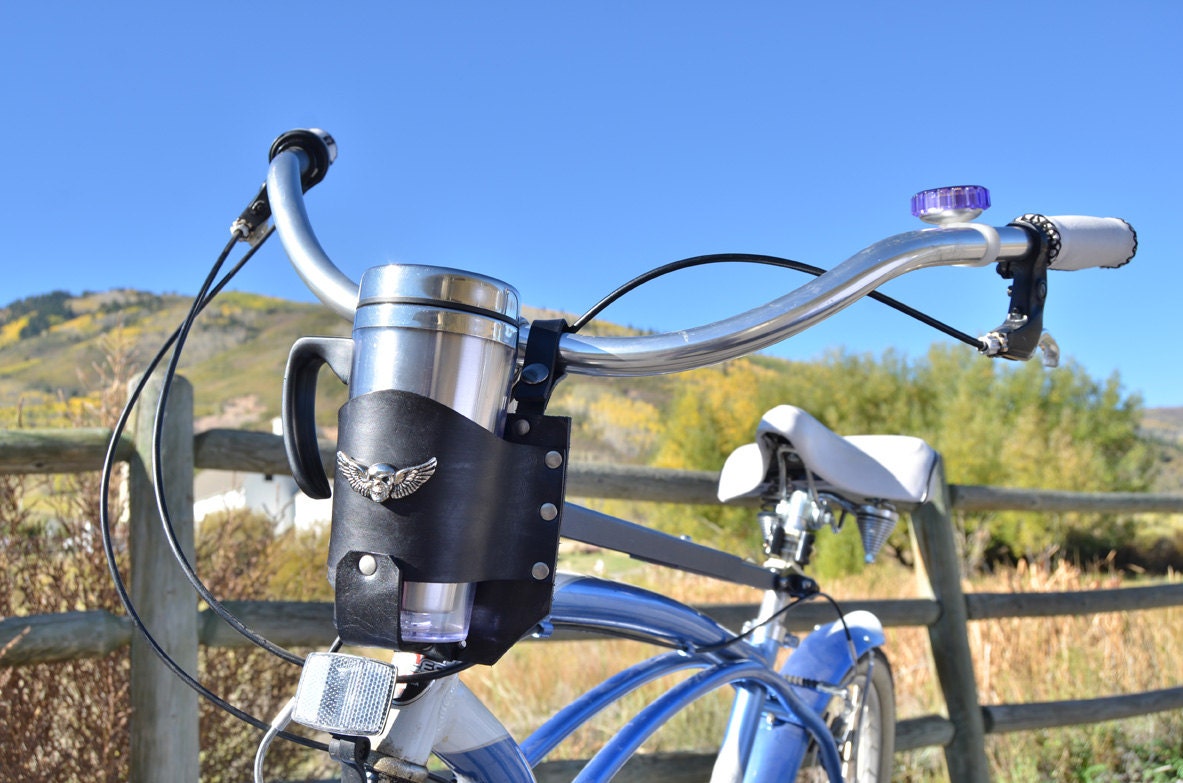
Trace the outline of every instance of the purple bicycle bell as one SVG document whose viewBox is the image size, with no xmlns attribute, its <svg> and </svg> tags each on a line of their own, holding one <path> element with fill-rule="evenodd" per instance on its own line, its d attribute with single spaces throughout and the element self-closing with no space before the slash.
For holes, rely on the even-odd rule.
<svg viewBox="0 0 1183 783">
<path fill-rule="evenodd" d="M 911 211 L 913 215 L 928 223 L 939 225 L 972 221 L 991 205 L 989 190 L 985 187 L 972 185 L 939 188 L 922 191 L 914 195 L 911 200 Z"/>
</svg>

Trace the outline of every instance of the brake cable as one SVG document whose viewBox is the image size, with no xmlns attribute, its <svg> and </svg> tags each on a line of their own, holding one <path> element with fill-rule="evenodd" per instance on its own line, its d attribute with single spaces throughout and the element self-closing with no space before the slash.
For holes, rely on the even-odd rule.
<svg viewBox="0 0 1183 783">
<path fill-rule="evenodd" d="M 258 729 L 266 731 L 269 727 L 268 723 L 232 705 L 211 691 L 177 663 L 151 634 L 135 607 L 119 569 L 114 549 L 109 501 L 111 481 L 116 460 L 116 451 L 135 405 L 144 391 L 151 376 L 179 335 L 179 328 L 165 342 L 150 362 L 133 390 L 116 423 L 104 459 L 100 477 L 99 515 L 101 539 L 116 592 L 131 622 L 163 664 L 198 694 L 226 712 Z M 201 302 L 202 308 L 225 287 L 262 243 L 252 247 L 236 265 Z M 328 751 L 327 745 L 298 735 L 283 732 L 279 736 L 315 750 Z M 237 241 L 236 237 L 221 253 L 215 266 L 221 266 Z"/>
<path fill-rule="evenodd" d="M 790 259 L 760 254 L 736 253 L 723 253 L 696 256 L 675 261 L 656 268 L 634 278 L 616 289 L 594 305 L 574 322 L 566 331 L 573 333 L 578 332 L 610 305 L 626 294 L 644 284 L 664 275 L 684 269 L 708 264 L 736 262 L 769 265 L 820 276 L 828 270 Z M 981 351 L 985 348 L 982 341 L 904 303 L 877 291 L 872 291 L 867 296 Z"/>
<path fill-rule="evenodd" d="M 163 377 L 153 425 L 152 440 L 152 463 L 155 498 L 163 529 L 174 558 L 196 592 L 219 616 L 240 634 L 255 644 L 289 663 L 302 667 L 304 658 L 274 643 L 250 629 L 220 603 L 196 573 L 177 537 L 164 492 L 163 458 L 161 453 L 165 410 L 184 346 L 197 316 L 219 291 L 208 291 L 228 253 L 224 252 L 211 269 L 183 322 L 176 332 L 172 355 Z M 241 262 L 245 263 L 270 234 L 270 230 L 248 252 Z M 236 234 L 227 250 L 239 240 Z"/>
</svg>

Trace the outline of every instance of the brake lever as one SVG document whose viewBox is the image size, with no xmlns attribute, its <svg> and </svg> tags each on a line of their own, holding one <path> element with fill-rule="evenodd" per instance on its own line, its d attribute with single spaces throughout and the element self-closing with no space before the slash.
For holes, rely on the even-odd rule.
<svg viewBox="0 0 1183 783">
<path fill-rule="evenodd" d="M 295 149 L 301 152 L 304 157 L 301 179 L 302 192 L 306 192 L 322 180 L 337 156 L 337 145 L 332 136 L 325 131 L 316 128 L 289 131 L 276 138 L 269 152 L 269 162 L 282 152 Z M 258 193 L 231 226 L 231 234 L 255 247 L 265 235 L 265 229 L 272 215 L 271 205 L 268 198 L 267 186 L 264 182 Z"/>
<path fill-rule="evenodd" d="M 1001 261 L 997 267 L 998 275 L 1013 281 L 1009 287 L 1010 303 L 1007 317 L 999 327 L 982 337 L 982 352 L 989 356 L 1024 361 L 1029 360 L 1038 348 L 1045 347 L 1045 366 L 1058 365 L 1058 347 L 1050 337 L 1044 339 L 1043 322 L 1043 310 L 1047 295 L 1047 273 L 1049 261 L 1049 242 L 1045 234 L 1021 219 L 1009 224 L 1026 230 L 1036 241 L 1034 251 L 1021 258 Z"/>
</svg>

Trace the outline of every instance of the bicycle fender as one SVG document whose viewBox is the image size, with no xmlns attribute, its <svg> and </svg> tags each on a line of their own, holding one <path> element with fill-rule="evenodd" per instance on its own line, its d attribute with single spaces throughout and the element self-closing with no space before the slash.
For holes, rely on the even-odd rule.
<svg viewBox="0 0 1183 783">
<path fill-rule="evenodd" d="M 874 615 L 865 611 L 855 611 L 844 616 L 845 626 L 839 621 L 823 626 L 806 636 L 781 669 L 782 674 L 834 684 L 841 683 L 851 673 L 859 658 L 885 642 L 882 625 Z M 809 737 L 798 716 L 791 711 L 780 720 L 762 722 L 756 733 L 743 779 L 744 783 L 777 783 L 794 775 L 804 759 Z M 796 692 L 810 709 L 820 713 L 831 699 L 830 695 L 806 687 L 794 687 Z M 851 660 L 851 643 L 853 643 L 855 659 Z M 847 640 L 846 629 L 850 632 L 851 640 Z"/>
<path fill-rule="evenodd" d="M 797 649 L 791 654 L 781 671 L 787 676 L 803 678 L 838 685 L 853 671 L 859 658 L 869 651 L 886 643 L 881 622 L 871 612 L 860 610 L 846 614 L 843 619 L 820 627 L 804 638 Z M 799 693 L 814 710 L 824 709 L 830 695 L 801 687 Z M 856 659 L 851 660 L 851 645 Z M 850 640 L 845 634 L 849 628 Z"/>
</svg>

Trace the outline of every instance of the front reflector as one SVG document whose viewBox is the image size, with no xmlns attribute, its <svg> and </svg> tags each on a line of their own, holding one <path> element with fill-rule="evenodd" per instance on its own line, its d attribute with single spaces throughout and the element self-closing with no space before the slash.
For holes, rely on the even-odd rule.
<svg viewBox="0 0 1183 783">
<path fill-rule="evenodd" d="M 335 734 L 350 735 L 373 735 L 382 731 L 391 707 L 397 674 L 395 667 L 367 658 L 339 653 L 311 653 L 306 658 L 296 695 L 296 706 L 291 719 L 305 726 Z"/>
</svg>

